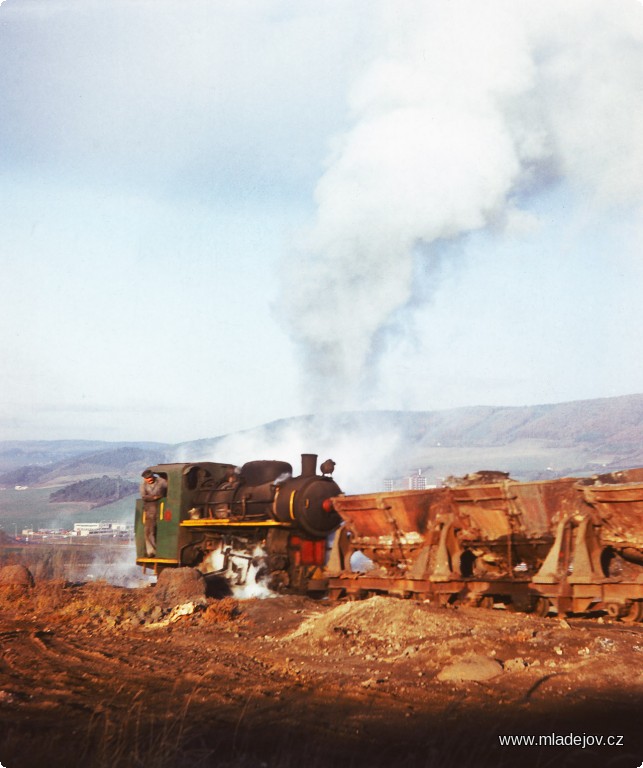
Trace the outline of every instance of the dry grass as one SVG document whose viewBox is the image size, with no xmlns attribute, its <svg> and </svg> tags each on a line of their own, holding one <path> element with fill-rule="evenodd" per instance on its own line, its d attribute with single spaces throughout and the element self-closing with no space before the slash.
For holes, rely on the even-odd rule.
<svg viewBox="0 0 643 768">
<path fill-rule="evenodd" d="M 100 710 L 95 712 L 84 727 L 72 729 L 66 736 L 58 729 L 39 728 L 31 740 L 25 737 L 25 730 L 4 732 L 0 738 L 3 764 L 17 768 L 68 766 L 81 765 L 85 768 L 186 768 L 217 765 L 212 749 L 202 745 L 186 750 L 186 744 L 196 740 L 191 732 L 189 712 L 193 702 L 189 697 L 179 712 L 174 711 L 170 701 L 165 716 L 150 718 L 146 713 L 145 691 L 141 690 L 126 717 L 115 717 L 113 712 Z M 30 741 L 29 751 L 24 747 Z"/>
</svg>

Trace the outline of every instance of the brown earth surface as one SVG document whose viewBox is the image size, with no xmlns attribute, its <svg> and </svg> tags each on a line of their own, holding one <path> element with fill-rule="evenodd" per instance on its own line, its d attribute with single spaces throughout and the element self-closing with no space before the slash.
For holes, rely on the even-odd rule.
<svg viewBox="0 0 643 768">
<path fill-rule="evenodd" d="M 292 596 L 240 601 L 229 598 L 184 603 L 179 608 L 159 599 L 158 587 L 127 589 L 94 582 L 75 586 L 53 581 L 0 589 L 0 764 L 5 768 L 94 766 L 287 768 L 291 766 L 391 766 L 403 768 L 454 766 L 559 766 L 637 768 L 643 763 L 643 627 L 604 619 L 546 618 L 478 608 L 446 608 L 378 596 L 358 602 L 333 603 Z M 556 740 L 559 745 L 502 746 L 500 736 L 531 736 Z"/>
</svg>

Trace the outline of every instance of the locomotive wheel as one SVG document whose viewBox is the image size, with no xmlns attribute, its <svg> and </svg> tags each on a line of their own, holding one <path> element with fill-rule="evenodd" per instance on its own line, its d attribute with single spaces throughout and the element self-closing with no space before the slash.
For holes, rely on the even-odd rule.
<svg viewBox="0 0 643 768">
<path fill-rule="evenodd" d="M 643 621 L 643 601 L 639 600 L 631 603 L 626 610 L 626 612 L 622 615 L 621 620 L 626 623 L 634 623 Z"/>
<path fill-rule="evenodd" d="M 542 617 L 546 617 L 549 613 L 552 607 L 551 602 L 548 598 L 541 596 L 536 599 L 533 612 L 537 616 Z"/>
</svg>

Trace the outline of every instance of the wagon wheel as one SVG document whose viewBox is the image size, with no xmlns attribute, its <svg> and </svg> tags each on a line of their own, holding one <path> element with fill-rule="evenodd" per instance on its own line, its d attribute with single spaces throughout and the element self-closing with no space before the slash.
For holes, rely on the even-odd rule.
<svg viewBox="0 0 643 768">
<path fill-rule="evenodd" d="M 628 607 L 625 613 L 621 616 L 621 620 L 626 623 L 634 623 L 643 621 L 643 601 L 639 600 L 637 601 L 633 601 Z"/>
<path fill-rule="evenodd" d="M 608 617 L 615 620 L 620 618 L 622 611 L 623 607 L 621 603 L 615 602 L 609 602 L 604 604 L 604 609 L 607 613 Z"/>
<path fill-rule="evenodd" d="M 534 615 L 541 617 L 546 617 L 549 613 L 552 607 L 551 602 L 547 597 L 540 596 L 536 599 L 533 611 Z"/>
<path fill-rule="evenodd" d="M 493 609 L 495 602 L 495 598 L 491 595 L 485 595 L 480 599 L 479 606 L 486 609 Z"/>
</svg>

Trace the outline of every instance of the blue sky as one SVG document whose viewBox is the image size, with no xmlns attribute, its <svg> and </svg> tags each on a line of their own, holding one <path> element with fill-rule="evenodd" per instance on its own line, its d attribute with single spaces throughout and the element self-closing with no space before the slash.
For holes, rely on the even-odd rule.
<svg viewBox="0 0 643 768">
<path fill-rule="evenodd" d="M 272 0 L 220 3 L 191 0 L 5 0 L 0 6 L 0 262 L 2 266 L 0 439 L 187 440 L 208 437 L 319 409 L 437 409 L 477 404 L 520 405 L 643 392 L 643 364 L 637 335 L 642 322 L 643 5 L 635 0 L 573 0 L 563 5 L 546 0 L 327 2 Z"/>
</svg>

